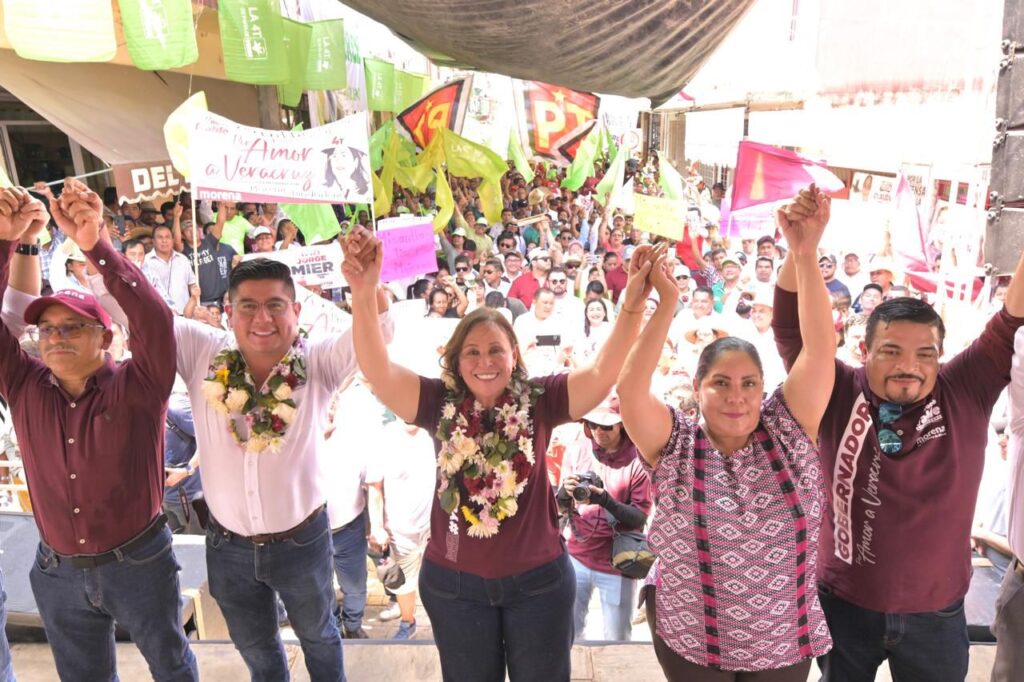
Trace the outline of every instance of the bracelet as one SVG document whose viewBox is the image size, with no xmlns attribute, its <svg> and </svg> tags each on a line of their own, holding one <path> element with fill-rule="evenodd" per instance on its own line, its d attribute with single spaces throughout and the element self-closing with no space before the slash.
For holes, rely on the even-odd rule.
<svg viewBox="0 0 1024 682">
<path fill-rule="evenodd" d="M 40 247 L 36 244 L 31 245 L 19 243 L 16 247 L 15 252 L 17 254 L 29 256 L 38 256 L 40 252 Z"/>
</svg>

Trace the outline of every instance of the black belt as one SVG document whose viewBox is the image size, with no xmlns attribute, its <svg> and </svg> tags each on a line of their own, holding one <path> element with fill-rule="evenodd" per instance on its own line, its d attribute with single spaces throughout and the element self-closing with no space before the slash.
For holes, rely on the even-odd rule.
<svg viewBox="0 0 1024 682">
<path fill-rule="evenodd" d="M 314 522 L 326 507 L 326 503 L 316 508 L 312 513 L 297 525 L 285 531 L 251 536 L 246 536 L 235 533 L 225 528 L 211 516 L 209 520 L 209 525 L 213 531 L 229 539 L 239 539 L 248 541 L 255 545 L 262 545 L 280 542 L 291 539 Z"/>
<path fill-rule="evenodd" d="M 110 563 L 123 560 L 126 555 L 130 554 L 157 535 L 166 526 L 166 515 L 160 514 L 139 534 L 125 543 L 107 552 L 93 555 L 64 555 L 54 552 L 59 560 L 69 562 L 73 568 L 95 568 Z"/>
</svg>

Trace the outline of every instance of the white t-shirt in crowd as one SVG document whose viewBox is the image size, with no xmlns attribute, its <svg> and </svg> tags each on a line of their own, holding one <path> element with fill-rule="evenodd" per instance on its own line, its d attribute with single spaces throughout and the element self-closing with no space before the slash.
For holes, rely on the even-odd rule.
<svg viewBox="0 0 1024 682">
<path fill-rule="evenodd" d="M 398 552 L 406 555 L 423 546 L 429 536 L 431 510 L 436 489 L 436 462 L 433 441 L 429 433 L 416 427 L 414 434 L 409 434 L 410 427 L 400 421 L 393 421 L 383 427 L 380 441 L 374 449 L 367 450 L 366 483 L 383 482 L 385 525 Z"/>
</svg>

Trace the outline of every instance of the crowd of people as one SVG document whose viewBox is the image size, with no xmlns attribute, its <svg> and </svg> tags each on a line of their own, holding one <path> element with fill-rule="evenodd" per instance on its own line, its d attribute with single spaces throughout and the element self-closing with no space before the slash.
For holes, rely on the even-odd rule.
<svg viewBox="0 0 1024 682">
<path fill-rule="evenodd" d="M 157 679 L 197 679 L 197 668 L 180 623 L 172 532 L 206 533 L 210 589 L 254 681 L 288 679 L 279 623 L 286 618 L 300 642 L 312 680 L 344 680 L 341 638 L 365 638 L 368 553 L 394 601 L 380 618 L 401 620 L 396 639 L 415 638 L 417 596 L 428 613 L 445 680 L 569 680 L 571 644 L 585 638 L 591 599 L 598 592 L 605 640 L 628 640 L 634 620 L 647 620 L 658 659 L 669 680 L 802 680 L 816 657 L 827 681 L 870 680 L 885 659 L 897 678 L 963 681 L 969 653 L 963 604 L 970 580 L 972 547 L 1006 575 L 993 628 L 1000 640 L 994 680 L 1021 674 L 1023 538 L 1014 522 L 1024 350 L 1024 294 L 1016 277 L 993 288 L 989 320 L 965 349 L 944 347 L 945 323 L 924 295 L 907 287 L 890 253 L 832 253 L 822 247 L 831 201 L 811 186 L 778 209 L 774 233 L 729 239 L 708 219 L 727 189 L 692 176 L 685 187 L 692 213 L 678 242 L 643 232 L 625 212 L 603 204 L 592 178 L 577 193 L 560 187 L 565 172 L 538 165 L 530 182 L 510 164 L 500 223 L 484 217 L 475 179 L 451 178 L 456 213 L 437 237 L 437 271 L 381 283 L 382 250 L 367 207 L 337 207 L 346 287 L 335 291 L 298 285 L 273 252 L 306 245 L 302 230 L 275 204 L 175 202 L 120 205 L 71 178 L 57 197 L 42 185 L 0 193 L 0 286 L 4 287 L 0 351 L 0 391 L 8 403 L 41 542 L 30 576 L 61 679 L 106 679 L 114 675 L 113 622 L 127 628 Z M 639 193 L 659 194 L 658 158 L 627 163 L 626 178 Z M 396 187 L 391 215 L 432 215 L 435 196 Z"/>
</svg>

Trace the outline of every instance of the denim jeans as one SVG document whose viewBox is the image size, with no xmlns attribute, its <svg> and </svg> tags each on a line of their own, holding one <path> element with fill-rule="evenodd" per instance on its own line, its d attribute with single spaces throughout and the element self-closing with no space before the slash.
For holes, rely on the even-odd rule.
<svg viewBox="0 0 1024 682">
<path fill-rule="evenodd" d="M 567 682 L 570 678 L 570 652 L 573 640 L 572 607 L 575 596 L 575 580 L 568 555 L 564 554 L 556 560 L 517 575 L 498 579 L 486 579 L 467 573 L 449 569 L 424 559 L 421 569 L 419 585 L 422 602 L 428 614 L 439 653 L 444 682 L 504 682 L 507 668 L 510 682 Z"/>
<path fill-rule="evenodd" d="M 912 613 L 883 613 L 861 608 L 832 594 L 826 586 L 819 584 L 819 597 L 834 643 L 830 653 L 819 659 L 823 682 L 869 682 L 875 679 L 877 669 L 887 658 L 894 682 L 925 680 L 929 682 L 963 682 L 968 672 L 969 644 L 963 598 L 940 611 Z"/>
<path fill-rule="evenodd" d="M 332 532 L 334 571 L 343 594 L 341 613 L 341 623 L 346 630 L 353 631 L 361 627 L 367 600 L 367 543 L 364 514 L 360 514 L 351 522 Z"/>
<path fill-rule="evenodd" d="M 331 568 L 331 543 L 327 513 L 321 512 L 312 523 L 289 540 L 261 545 L 223 531 L 212 519 L 207 532 L 207 563 L 210 591 L 224 615 L 232 641 L 248 667 L 252 682 L 286 682 L 289 678 L 288 665 L 279 631 L 276 592 L 284 603 L 292 627 L 301 644 L 308 673 L 313 682 L 344 682 L 344 676 L 340 635 L 333 616 L 334 596 Z"/>
<path fill-rule="evenodd" d="M 7 618 L 6 603 L 6 593 L 4 589 L 3 576 L 2 571 L 0 571 L 0 682 L 15 682 L 11 653 L 8 641 L 5 634 L 5 630 Z"/>
<path fill-rule="evenodd" d="M 614 575 L 590 569 L 570 556 L 576 579 L 576 593 L 574 611 L 575 640 L 583 640 L 589 604 L 593 591 L 597 587 L 601 599 L 603 624 L 603 639 L 609 641 L 631 641 L 631 618 L 633 609 L 636 581 L 619 574 Z"/>
<path fill-rule="evenodd" d="M 991 682 L 1012 682 L 1024 678 L 1024 571 L 1017 560 L 1011 562 L 1002 582 L 1000 592 L 995 605 L 995 615 L 991 628 L 998 641 L 997 650 L 991 678 Z"/>
<path fill-rule="evenodd" d="M 54 657 L 58 674 L 62 680 L 117 680 L 114 635 L 115 620 L 127 631 L 147 662 L 153 679 L 161 681 L 198 681 L 197 663 L 185 637 L 180 614 L 179 565 L 172 551 L 171 532 L 165 526 L 160 532 L 123 559 L 94 568 L 76 568 L 40 542 L 30 576 L 30 583 Z"/>
</svg>

